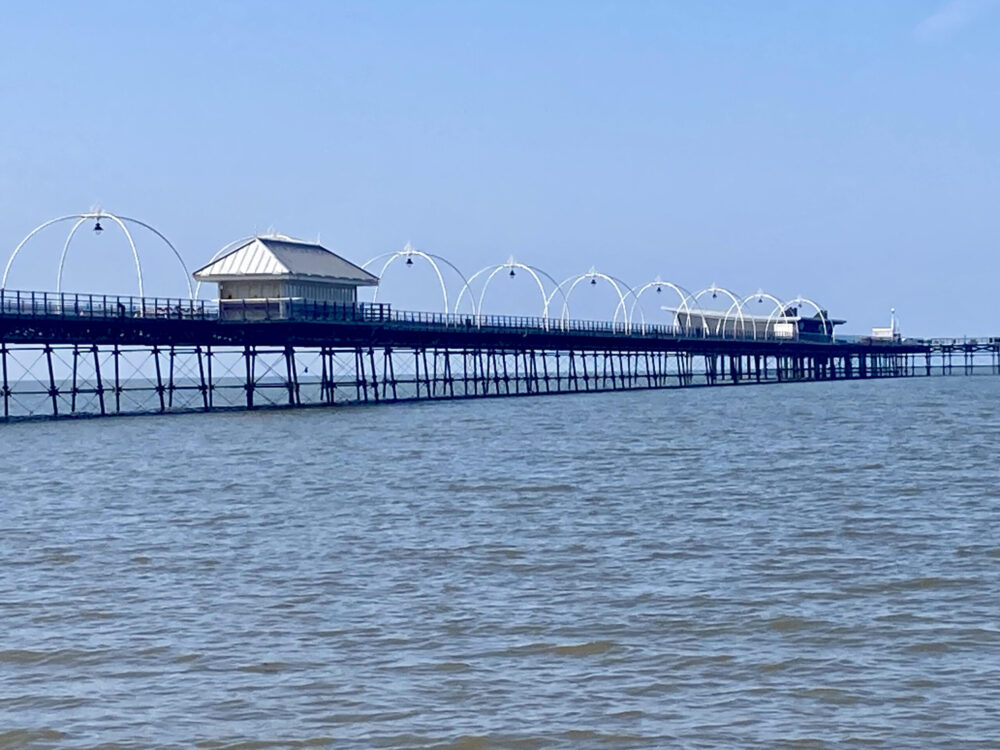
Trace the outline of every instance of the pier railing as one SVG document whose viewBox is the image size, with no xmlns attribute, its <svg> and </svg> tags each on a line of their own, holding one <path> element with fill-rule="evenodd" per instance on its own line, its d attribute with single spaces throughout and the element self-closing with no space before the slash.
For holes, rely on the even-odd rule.
<svg viewBox="0 0 1000 750">
<path fill-rule="evenodd" d="M 391 324 L 396 330 L 473 330 L 493 332 L 554 333 L 569 333 L 580 335 L 661 338 L 713 339 L 761 341 L 787 341 L 791 340 L 829 342 L 830 338 L 819 334 L 800 333 L 794 338 L 763 333 L 725 331 L 713 333 L 697 327 L 689 328 L 662 324 L 636 323 L 528 316 L 438 313 L 394 310 L 389 304 L 375 303 L 344 304 L 290 299 L 247 299 L 221 302 L 220 313 L 221 320 L 242 322 L 271 321 L 352 321 Z"/>
<path fill-rule="evenodd" d="M 405 330 L 475 330 L 503 333 L 571 333 L 575 335 L 612 336 L 639 338 L 671 338 L 779 342 L 796 340 L 830 344 L 831 339 L 823 335 L 798 332 L 795 337 L 775 336 L 773 332 L 728 330 L 713 333 L 701 327 L 687 327 L 641 322 L 601 321 L 531 316 L 452 314 L 393 310 L 390 305 L 381 303 L 344 303 L 309 301 L 299 298 L 280 298 L 209 301 L 193 299 L 40 292 L 0 289 L 0 316 L 22 318 L 179 320 L 184 321 L 215 321 L 241 323 L 294 322 L 354 322 L 383 324 Z M 836 340 L 842 343 L 871 343 L 871 338 L 838 336 Z"/>
<path fill-rule="evenodd" d="M 32 292 L 0 289 L 0 315 L 11 317 L 46 318 L 80 318 L 105 319 L 128 318 L 190 320 L 213 320 L 219 317 L 217 307 L 202 300 L 189 299 L 64 293 Z"/>
</svg>

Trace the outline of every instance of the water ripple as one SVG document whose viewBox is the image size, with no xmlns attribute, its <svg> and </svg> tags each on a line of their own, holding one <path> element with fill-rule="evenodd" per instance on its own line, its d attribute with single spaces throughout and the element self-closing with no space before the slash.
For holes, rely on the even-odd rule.
<svg viewBox="0 0 1000 750">
<path fill-rule="evenodd" d="M 0 516 L 0 728 L 0 748 L 233 748 L 930 747 L 998 747 L 995 706 L 1000 699 L 999 472 L 995 462 L 1000 378 L 934 380 L 591 395 L 317 411 L 5 425 Z"/>
</svg>

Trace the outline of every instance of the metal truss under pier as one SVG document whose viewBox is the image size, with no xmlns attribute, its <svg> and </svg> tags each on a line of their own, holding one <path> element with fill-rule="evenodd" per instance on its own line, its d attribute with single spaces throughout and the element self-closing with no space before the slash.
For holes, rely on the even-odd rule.
<svg viewBox="0 0 1000 750">
<path fill-rule="evenodd" d="M 0 307 L 0 370 L 3 420 L 338 405 L 424 400 L 932 375 L 946 366 L 946 350 L 923 341 L 881 342 L 859 339 L 827 341 L 718 337 L 659 325 L 630 330 L 620 324 L 518 318 L 445 316 L 392 311 L 385 305 L 285 309 L 274 319 L 223 318 L 204 303 L 116 298 L 63 299 Z M 999 345 L 989 350 L 992 372 L 1000 372 Z"/>
</svg>

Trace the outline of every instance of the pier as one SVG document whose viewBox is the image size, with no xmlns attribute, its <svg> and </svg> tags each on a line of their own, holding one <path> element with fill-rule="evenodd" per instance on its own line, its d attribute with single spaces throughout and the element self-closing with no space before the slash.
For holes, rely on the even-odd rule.
<svg viewBox="0 0 1000 750">
<path fill-rule="evenodd" d="M 526 268 L 541 288 L 545 315 L 531 317 L 482 314 L 484 287 L 467 312 L 457 312 L 464 296 L 472 298 L 468 280 L 454 300 L 455 312 L 432 313 L 398 310 L 383 302 L 357 302 L 356 286 L 368 282 L 367 272 L 318 246 L 282 239 L 251 238 L 235 250 L 221 252 L 193 278 L 220 282 L 219 299 L 134 297 L 0 289 L 0 389 L 3 420 L 334 406 L 412 401 L 929 376 L 943 374 L 1000 373 L 1000 339 L 934 340 L 834 335 L 835 324 L 818 305 L 814 317 L 801 316 L 796 307 L 760 292 L 750 297 L 777 303 L 768 317 L 743 315 L 745 300 L 714 286 L 695 295 L 680 290 L 671 325 L 649 323 L 633 314 L 642 291 L 678 286 L 657 279 L 642 287 L 622 290 L 615 279 L 590 271 L 547 292 L 534 268 L 511 261 L 494 268 L 488 278 Z M 616 285 L 621 302 L 613 320 L 589 321 L 568 316 L 568 298 L 579 283 L 600 278 Z M 245 273 L 240 264 L 282 260 L 304 263 L 341 263 L 335 274 Z M 728 311 L 709 311 L 698 305 L 705 292 L 724 292 L 734 300 Z M 434 258 L 409 247 L 391 256 L 381 272 L 395 259 Z M 239 291 L 284 279 L 272 296 Z M 563 314 L 548 314 L 558 290 L 563 296 Z M 305 286 L 313 299 L 287 294 Z"/>
<path fill-rule="evenodd" d="M 499 316 L 468 316 L 396 311 L 386 304 L 271 304 L 272 317 L 251 319 L 204 301 L 3 291 L 0 297 L 0 371 L 4 419 L 274 408 L 464 398 L 915 376 L 953 372 L 956 351 L 968 362 L 973 351 L 957 342 L 876 342 L 845 338 L 830 342 L 702 335 L 668 326 L 647 326 L 642 331 L 626 331 L 624 324 L 573 320 L 556 326 L 546 319 Z M 976 353 L 989 352 L 994 373 L 1000 343 L 976 344 Z"/>
</svg>

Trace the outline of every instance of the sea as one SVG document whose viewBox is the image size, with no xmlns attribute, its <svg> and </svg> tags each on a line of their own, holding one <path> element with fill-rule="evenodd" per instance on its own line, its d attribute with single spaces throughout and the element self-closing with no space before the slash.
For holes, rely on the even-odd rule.
<svg viewBox="0 0 1000 750">
<path fill-rule="evenodd" d="M 0 748 L 999 748 L 1000 737 L 1000 376 L 959 376 L 551 396 L 280 411 L 116 418 L 0 425 Z"/>
</svg>

